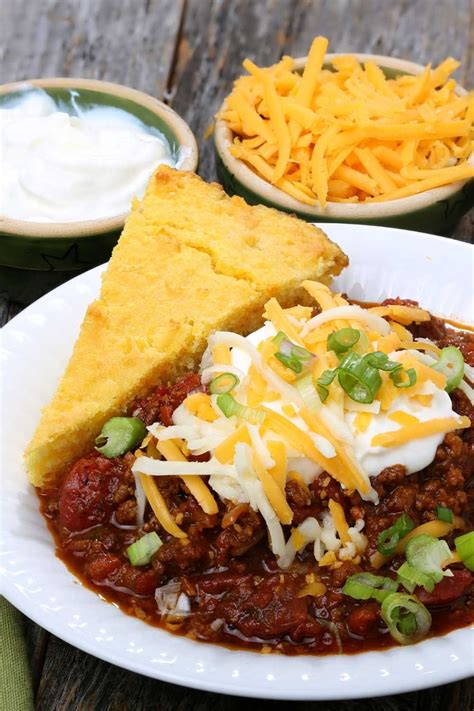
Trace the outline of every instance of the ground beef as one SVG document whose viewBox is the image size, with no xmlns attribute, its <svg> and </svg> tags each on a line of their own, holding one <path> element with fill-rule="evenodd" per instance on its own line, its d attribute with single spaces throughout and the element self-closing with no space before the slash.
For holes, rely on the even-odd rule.
<svg viewBox="0 0 474 711">
<path fill-rule="evenodd" d="M 115 518 L 117 522 L 121 525 L 127 525 L 132 526 L 136 524 L 137 520 L 137 504 L 135 499 L 127 499 L 119 504 L 116 510 Z"/>
<path fill-rule="evenodd" d="M 330 583 L 332 587 L 337 588 L 342 588 L 346 582 L 347 578 L 361 571 L 360 567 L 351 562 L 344 562 L 339 566 L 332 569 L 330 573 Z"/>
<path fill-rule="evenodd" d="M 172 424 L 171 416 L 174 410 L 180 405 L 190 392 L 204 390 L 198 374 L 191 373 L 179 380 L 172 386 L 160 386 L 150 395 L 146 397 L 138 399 L 130 407 L 132 416 L 140 418 L 147 426 L 155 422 L 160 422 L 164 425 L 168 426 Z"/>
<path fill-rule="evenodd" d="M 385 306 L 394 305 L 400 306 L 419 307 L 419 303 L 417 301 L 408 299 L 403 299 L 399 297 L 389 298 L 384 300 L 381 304 L 381 306 Z"/>
<path fill-rule="evenodd" d="M 179 503 L 174 512 L 174 516 L 180 520 L 183 527 L 187 528 L 192 524 L 195 531 L 197 532 L 201 530 L 215 527 L 218 523 L 218 518 L 217 514 L 211 515 L 205 513 L 201 507 L 193 497 L 189 495 Z"/>
<path fill-rule="evenodd" d="M 417 500 L 417 487 L 414 485 L 405 485 L 399 486 L 393 491 L 388 494 L 384 500 L 383 505 L 379 510 L 383 510 L 384 513 L 402 513 L 412 509 L 415 505 Z"/>
<path fill-rule="evenodd" d="M 260 541 L 266 533 L 266 529 L 262 517 L 251 509 L 247 510 L 249 511 L 244 512 L 234 524 L 222 530 L 217 536 L 215 540 L 214 547 L 216 551 L 216 561 L 218 565 L 225 565 L 232 557 L 241 556 Z"/>
<path fill-rule="evenodd" d="M 328 499 L 332 499 L 344 506 L 347 504 L 347 499 L 344 495 L 342 490 L 340 484 L 327 474 L 323 473 L 313 481 L 310 487 L 314 501 L 322 503 L 327 507 Z"/>
<path fill-rule="evenodd" d="M 311 503 L 311 497 L 308 489 L 303 488 L 297 481 L 291 480 L 286 483 L 285 492 L 286 498 L 288 503 L 293 510 L 303 507 L 308 507 Z"/>
<path fill-rule="evenodd" d="M 420 489 L 416 494 L 416 509 L 421 512 L 423 520 L 430 520 L 436 518 L 435 512 L 436 506 L 441 505 L 449 508 L 457 515 L 461 515 L 467 507 L 467 495 L 465 491 L 451 491 L 443 486 L 440 480 L 432 479 L 421 485 Z"/>
<path fill-rule="evenodd" d="M 404 482 L 406 478 L 406 467 L 399 465 L 395 465 L 383 469 L 377 477 L 373 480 L 372 485 L 380 497 L 390 492 Z"/>
<path fill-rule="evenodd" d="M 171 574 L 194 571 L 200 567 L 204 567 L 210 563 L 210 554 L 209 545 L 206 539 L 196 534 L 192 539 L 171 539 L 166 543 L 164 543 L 155 555 L 157 560 L 165 566 L 167 571 Z"/>
</svg>

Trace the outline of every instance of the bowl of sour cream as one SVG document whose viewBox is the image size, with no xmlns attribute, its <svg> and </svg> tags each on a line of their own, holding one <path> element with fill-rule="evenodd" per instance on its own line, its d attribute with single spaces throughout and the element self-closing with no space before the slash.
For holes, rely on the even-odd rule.
<svg viewBox="0 0 474 711">
<path fill-rule="evenodd" d="M 148 95 L 120 85 L 95 80 L 61 79 L 30 80 L 0 86 L 0 153 L 2 165 L 0 176 L 0 265 L 41 270 L 78 270 L 105 261 L 117 240 L 134 199 L 141 197 L 152 174 L 161 163 L 183 170 L 195 171 L 198 161 L 198 151 L 194 136 L 185 121 L 168 106 Z"/>
</svg>

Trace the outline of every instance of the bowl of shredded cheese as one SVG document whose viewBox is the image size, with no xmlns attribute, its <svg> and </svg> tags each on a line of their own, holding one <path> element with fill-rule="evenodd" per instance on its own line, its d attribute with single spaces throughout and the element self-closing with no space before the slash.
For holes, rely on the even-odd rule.
<svg viewBox="0 0 474 711">
<path fill-rule="evenodd" d="M 247 74 L 238 78 L 217 114 L 214 135 L 218 176 L 228 193 L 243 196 L 251 204 L 262 203 L 297 215 L 309 221 L 351 222 L 401 227 L 444 234 L 474 205 L 474 93 L 461 88 L 450 76 L 460 65 L 450 57 L 434 68 L 386 56 L 360 54 L 327 54 L 328 40 L 322 37 L 315 37 L 307 57 L 296 59 L 285 56 L 272 67 L 260 68 L 247 58 L 242 64 Z"/>
</svg>

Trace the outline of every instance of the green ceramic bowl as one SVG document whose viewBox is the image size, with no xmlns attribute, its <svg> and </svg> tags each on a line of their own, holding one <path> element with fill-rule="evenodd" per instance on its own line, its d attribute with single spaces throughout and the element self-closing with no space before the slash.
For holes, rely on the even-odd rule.
<svg viewBox="0 0 474 711">
<path fill-rule="evenodd" d="M 110 218 L 62 223 L 38 223 L 0 217 L 0 266 L 41 270 L 83 270 L 107 260 L 119 236 L 128 213 L 124 213 Z M 51 78 L 12 83 L 0 86 L 0 107 L 30 87 L 44 89 L 56 102 L 62 110 L 72 114 L 71 89 L 75 92 L 74 101 L 84 109 L 92 105 L 104 105 L 119 108 L 135 116 L 148 126 L 158 129 L 168 139 L 173 156 L 180 159 L 180 170 L 194 171 L 198 163 L 198 150 L 194 136 L 186 123 L 173 110 L 153 97 L 121 85 L 93 80 L 73 78 Z"/>
<path fill-rule="evenodd" d="M 312 222 L 360 223 L 395 227 L 446 235 L 461 217 L 474 205 L 474 180 L 461 181 L 405 198 L 379 203 L 356 204 L 338 203 L 329 203 L 324 210 L 306 205 L 288 195 L 254 173 L 245 163 L 231 155 L 229 151 L 234 135 L 223 120 L 217 120 L 214 135 L 217 174 L 227 193 L 240 195 L 250 204 L 262 204 L 295 214 L 302 219 Z M 419 74 L 425 67 L 404 60 L 377 55 L 355 54 L 359 61 L 374 60 L 389 78 L 402 74 Z M 295 68 L 301 70 L 305 67 L 307 57 L 295 60 Z M 327 54 L 327 66 L 331 67 L 331 59 L 339 55 Z M 463 88 L 457 87 L 456 91 L 460 95 L 467 94 Z M 474 153 L 468 161 L 474 166 Z"/>
</svg>

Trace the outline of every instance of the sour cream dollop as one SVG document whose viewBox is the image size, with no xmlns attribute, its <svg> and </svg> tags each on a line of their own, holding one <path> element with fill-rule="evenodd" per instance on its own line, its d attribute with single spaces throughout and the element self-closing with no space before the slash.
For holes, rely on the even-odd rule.
<svg viewBox="0 0 474 711">
<path fill-rule="evenodd" d="M 400 412 L 416 417 L 421 423 L 436 418 L 445 418 L 456 417 L 449 395 L 429 380 L 424 386 L 424 394 L 433 396 L 430 405 L 425 407 L 403 393 L 393 401 L 389 409 L 385 412 L 381 411 L 371 415 L 370 423 L 365 432 L 359 432 L 355 423 L 357 412 L 345 412 L 344 421 L 353 435 L 352 450 L 362 470 L 371 478 L 378 476 L 385 467 L 397 465 L 405 466 L 408 475 L 422 470 L 434 460 L 437 448 L 442 442 L 445 435 L 441 433 L 411 440 L 403 444 L 391 447 L 372 446 L 372 439 L 378 434 L 400 429 L 400 425 L 390 418 L 393 413 Z M 320 474 L 321 469 L 310 460 L 300 456 L 292 462 L 292 468 L 300 471 L 307 484 Z M 248 374 L 251 363 L 249 356 L 237 348 L 232 349 L 232 365 L 244 375 Z M 276 334 L 274 327 L 269 323 L 246 338 L 255 346 Z M 279 400 L 265 403 L 266 408 L 272 409 L 282 415 L 281 404 Z M 298 416 L 291 420 L 304 431 L 308 429 Z M 398 360 L 403 351 L 389 354 L 392 360 Z"/>
<path fill-rule="evenodd" d="M 128 211 L 133 198 L 141 196 L 151 175 L 159 164 L 175 165 L 170 147 L 164 136 L 147 127 L 133 115 L 114 107 L 96 106 L 84 111 L 77 108 L 75 117 L 59 110 L 52 98 L 42 91 L 27 91 L 23 96 L 0 111 L 0 153 L 2 165 L 0 180 L 0 212 L 3 217 L 38 222 L 71 222 L 115 216 Z"/>
<path fill-rule="evenodd" d="M 354 433 L 354 451 L 361 466 L 368 476 L 375 477 L 385 468 L 397 464 L 404 466 L 409 474 L 419 471 L 427 466 L 434 460 L 437 448 L 443 441 L 445 434 L 439 433 L 420 438 L 414 439 L 394 447 L 384 447 L 370 445 L 373 437 L 384 432 L 395 431 L 401 428 L 389 416 L 395 412 L 401 412 L 417 417 L 421 423 L 436 418 L 445 418 L 456 417 L 450 397 L 445 391 L 433 386 L 432 393 L 432 401 L 429 407 L 418 405 L 409 397 L 402 395 L 395 400 L 387 411 L 373 415 L 366 431 L 362 433 L 353 427 L 356 413 L 347 413 L 345 418 Z"/>
</svg>

